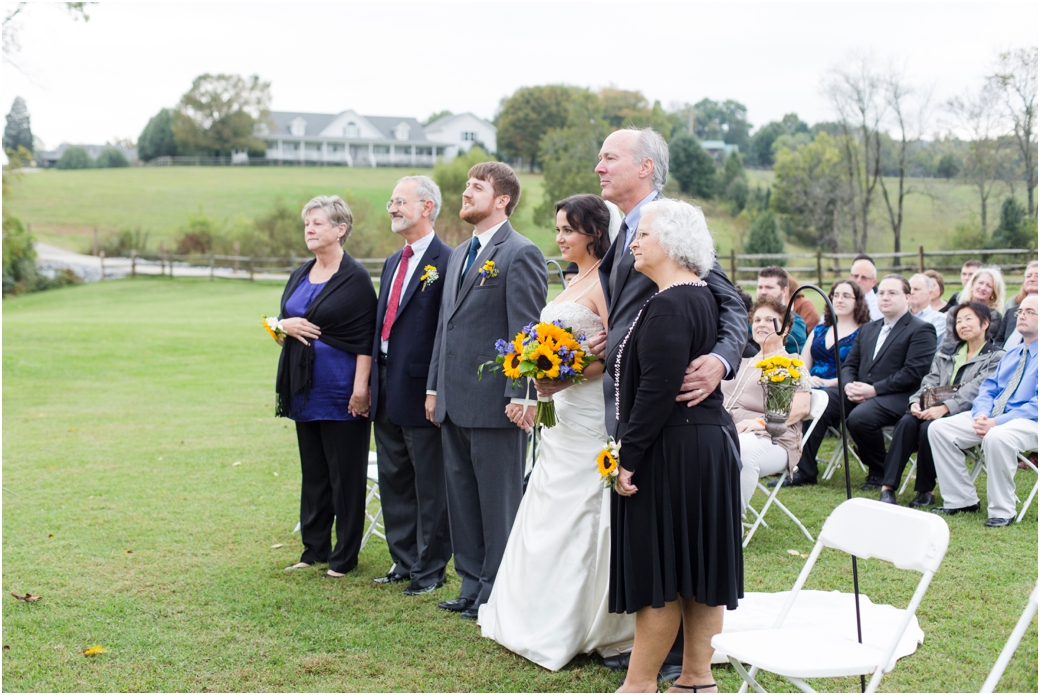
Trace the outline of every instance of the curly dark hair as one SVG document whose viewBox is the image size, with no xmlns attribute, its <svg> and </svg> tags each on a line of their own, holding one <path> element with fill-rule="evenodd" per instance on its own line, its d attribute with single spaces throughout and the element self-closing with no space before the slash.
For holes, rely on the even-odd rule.
<svg viewBox="0 0 1040 695">
<path fill-rule="evenodd" d="M 749 322 L 753 322 L 754 317 L 758 310 L 765 308 L 777 313 L 779 317 L 778 323 L 783 320 L 787 309 L 780 301 L 773 297 L 768 295 L 760 295 L 752 305 L 749 311 Z M 789 323 L 783 336 L 789 335 L 791 324 Z"/>
<path fill-rule="evenodd" d="M 837 281 L 833 284 L 829 292 L 829 297 L 833 298 L 836 289 L 841 285 L 849 285 L 855 297 L 855 306 L 853 314 L 853 318 L 856 323 L 861 326 L 871 321 L 870 311 L 866 303 L 862 289 L 858 283 L 851 279 L 845 279 Z M 830 312 L 824 310 L 822 317 L 822 324 L 828 327 L 831 327 Z"/>
<path fill-rule="evenodd" d="M 603 200 L 598 196 L 591 194 L 578 194 L 567 198 L 556 203 L 554 214 L 558 214 L 559 210 L 564 210 L 569 223 L 574 230 L 592 238 L 587 246 L 589 253 L 598 259 L 603 259 L 610 247 L 609 227 L 610 223 L 610 212 Z"/>
</svg>

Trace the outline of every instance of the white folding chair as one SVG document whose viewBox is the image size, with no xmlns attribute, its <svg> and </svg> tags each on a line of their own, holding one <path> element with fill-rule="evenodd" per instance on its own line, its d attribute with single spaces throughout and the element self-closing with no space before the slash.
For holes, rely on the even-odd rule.
<svg viewBox="0 0 1040 695">
<path fill-rule="evenodd" d="M 761 511 L 757 512 L 749 503 L 747 508 L 755 515 L 756 520 L 750 527 L 744 539 L 742 547 L 746 548 L 760 525 L 765 525 L 764 517 L 770 506 L 775 503 L 801 530 L 811 543 L 814 539 L 799 519 L 784 505 L 776 498 L 788 474 L 786 467 L 771 491 L 759 481 L 756 487 L 767 495 L 767 499 Z M 811 390 L 809 414 L 805 418 L 812 421 L 802 436 L 802 447 L 820 419 L 828 404 L 828 397 L 825 391 L 818 390 Z"/>
<path fill-rule="evenodd" d="M 979 693 L 992 693 L 1003 674 L 1012 656 L 1016 650 L 1038 610 L 1038 592 L 1037 585 L 1035 585 L 1027 603 L 1026 607 L 982 687 Z"/>
<path fill-rule="evenodd" d="M 712 646 L 727 658 L 745 682 L 739 692 L 746 692 L 749 685 L 758 692 L 766 692 L 754 677 L 761 669 L 783 676 L 804 692 L 815 692 L 804 679 L 872 675 L 866 692 L 875 692 L 883 675 L 895 667 L 895 652 L 947 550 L 950 532 L 944 519 L 936 515 L 863 498 L 855 498 L 842 503 L 829 516 L 812 551 L 772 629 L 721 633 L 712 638 Z M 898 568 L 920 572 L 922 576 L 894 634 L 884 647 L 855 641 L 839 635 L 817 630 L 784 629 L 783 624 L 824 547 L 839 550 L 860 558 L 876 558 L 889 562 Z M 753 667 L 745 670 L 743 663 Z"/>
<path fill-rule="evenodd" d="M 369 538 L 374 535 L 385 540 L 384 526 L 382 520 L 382 513 L 378 485 L 378 477 L 377 456 L 376 452 L 369 451 L 366 481 L 367 492 L 365 504 L 365 513 L 367 528 L 363 536 L 360 549 L 364 548 Z M 299 520 L 292 533 L 298 533 L 302 529 Z"/>
<path fill-rule="evenodd" d="M 821 477 L 824 480 L 829 480 L 842 465 L 843 460 L 840 431 L 831 425 L 828 429 L 828 436 L 834 437 L 838 439 L 838 444 L 835 448 L 831 456 Z M 858 455 L 850 436 L 849 441 L 850 445 L 849 450 L 850 455 L 859 465 L 863 472 L 867 472 L 867 468 Z M 821 464 L 824 459 L 818 456 L 816 461 Z M 818 390 L 822 393 L 826 392 Z"/>
<path fill-rule="evenodd" d="M 1037 476 L 1030 492 L 1022 506 L 1016 521 L 1021 522 L 1037 494 L 1040 487 L 1040 471 L 1037 467 L 1028 457 L 1029 452 L 1018 452 L 1017 461 L 1022 463 Z M 981 444 L 964 451 L 970 469 L 969 473 L 971 482 L 975 484 L 981 472 L 986 469 L 986 465 Z M 1021 503 L 1021 498 L 1016 494 L 1016 499 Z"/>
</svg>

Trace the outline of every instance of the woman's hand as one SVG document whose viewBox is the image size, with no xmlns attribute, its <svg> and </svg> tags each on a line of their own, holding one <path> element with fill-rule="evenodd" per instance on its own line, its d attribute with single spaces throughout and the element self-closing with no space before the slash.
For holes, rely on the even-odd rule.
<svg viewBox="0 0 1040 695">
<path fill-rule="evenodd" d="M 746 419 L 736 423 L 736 427 L 739 433 L 757 430 L 765 430 L 764 422 L 758 418 L 754 418 L 752 419 Z"/>
<path fill-rule="evenodd" d="M 356 386 L 348 404 L 348 410 L 352 416 L 368 416 L 371 404 L 370 389 L 366 387 L 359 390 Z"/>
<path fill-rule="evenodd" d="M 810 376 L 810 384 L 811 388 L 827 388 L 837 386 L 837 379 L 824 379 L 817 376 Z"/>
<path fill-rule="evenodd" d="M 949 408 L 944 404 L 940 404 L 938 405 L 927 409 L 921 412 L 921 413 L 918 417 L 924 421 L 928 421 L 940 419 L 949 413 Z"/>
<path fill-rule="evenodd" d="M 320 337 L 320 330 L 318 326 L 300 317 L 283 319 L 280 323 L 283 331 L 289 336 L 295 338 L 305 345 L 310 345 L 308 339 L 315 340 Z"/>
<path fill-rule="evenodd" d="M 915 402 L 910 404 L 909 409 L 910 413 L 917 418 L 923 420 L 923 412 L 920 407 L 919 403 Z"/>
<path fill-rule="evenodd" d="M 634 474 L 619 466 L 619 473 L 615 480 L 615 489 L 620 496 L 632 496 L 639 490 L 631 481 Z"/>
<path fill-rule="evenodd" d="M 535 388 L 539 396 L 548 397 L 552 396 L 574 384 L 570 379 L 561 381 L 542 379 L 538 379 L 534 381 Z"/>
</svg>

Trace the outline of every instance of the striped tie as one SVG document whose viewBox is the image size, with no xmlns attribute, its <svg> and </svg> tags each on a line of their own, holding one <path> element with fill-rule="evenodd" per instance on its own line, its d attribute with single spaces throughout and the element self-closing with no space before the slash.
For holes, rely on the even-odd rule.
<svg viewBox="0 0 1040 695">
<path fill-rule="evenodd" d="M 1007 404 L 1009 400 L 1021 383 L 1029 355 L 1029 351 L 1024 346 L 1021 350 L 1021 357 L 1007 385 L 995 402 L 990 417 L 994 418 L 1004 413 Z"/>
</svg>

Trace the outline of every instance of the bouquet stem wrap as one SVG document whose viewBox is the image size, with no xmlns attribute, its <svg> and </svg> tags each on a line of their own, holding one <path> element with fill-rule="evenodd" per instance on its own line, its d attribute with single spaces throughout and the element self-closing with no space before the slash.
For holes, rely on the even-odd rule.
<svg viewBox="0 0 1040 695">
<path fill-rule="evenodd" d="M 557 421 L 555 405 L 552 396 L 543 396 L 539 395 L 537 399 L 537 406 L 535 422 L 535 426 L 542 425 L 546 427 L 552 427 L 556 425 Z"/>
</svg>

